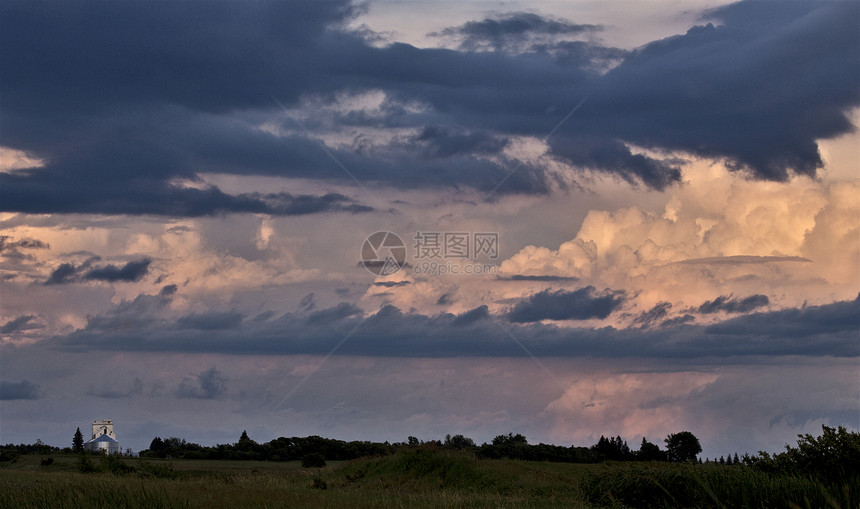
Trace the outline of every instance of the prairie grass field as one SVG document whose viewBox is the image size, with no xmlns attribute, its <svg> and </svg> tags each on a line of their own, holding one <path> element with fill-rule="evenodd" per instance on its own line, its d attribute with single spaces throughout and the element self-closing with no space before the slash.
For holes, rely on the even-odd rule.
<svg viewBox="0 0 860 509">
<path fill-rule="evenodd" d="M 55 455 L 48 466 L 39 455 L 20 456 L 13 462 L 0 462 L 0 508 L 228 508 L 329 507 L 392 508 L 645 507 L 812 507 L 851 508 L 860 506 L 857 476 L 840 486 L 826 484 L 805 477 L 769 474 L 742 465 L 732 466 L 658 463 L 622 463 L 580 464 L 509 460 L 477 459 L 473 454 L 449 450 L 420 448 L 400 451 L 389 456 L 328 463 L 324 468 L 302 468 L 299 461 L 277 462 L 217 460 L 91 459 L 95 472 L 81 473 L 79 456 Z"/>
</svg>

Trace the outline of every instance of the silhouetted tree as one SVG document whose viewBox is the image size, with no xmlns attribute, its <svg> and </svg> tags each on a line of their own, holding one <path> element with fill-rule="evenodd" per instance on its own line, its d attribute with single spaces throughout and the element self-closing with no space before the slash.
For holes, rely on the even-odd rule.
<svg viewBox="0 0 860 509">
<path fill-rule="evenodd" d="M 733 464 L 737 465 L 741 464 L 737 453 L 735 453 L 734 456 L 733 460 Z"/>
<path fill-rule="evenodd" d="M 79 427 L 78 427 L 73 437 L 73 452 L 82 452 L 84 443 L 83 437 Z"/>
<path fill-rule="evenodd" d="M 419 445 L 419 441 L 416 437 L 412 436 L 409 436 L 407 440 L 408 445 L 411 446 L 417 446 Z"/>
<path fill-rule="evenodd" d="M 665 460 L 665 454 L 657 445 L 649 442 L 643 437 L 639 450 L 636 454 L 636 458 L 642 461 L 660 461 Z"/>
<path fill-rule="evenodd" d="M 251 440 L 244 429 L 239 439 L 240 441 L 247 440 Z"/>
<path fill-rule="evenodd" d="M 492 442 L 493 445 L 527 445 L 527 440 L 525 436 L 519 433 L 515 435 L 511 433 L 507 435 L 500 435 L 495 437 Z"/>
<path fill-rule="evenodd" d="M 452 436 L 450 434 L 446 435 L 444 446 L 460 449 L 475 447 L 474 441 L 470 438 L 465 437 L 460 434 Z"/>
<path fill-rule="evenodd" d="M 164 449 L 165 448 L 165 444 L 163 440 L 159 437 L 157 436 L 155 437 L 154 437 L 150 444 L 149 449 L 151 451 L 160 451 Z"/>
<path fill-rule="evenodd" d="M 634 458 L 626 442 L 619 436 L 607 439 L 602 435 L 597 443 L 591 449 L 597 453 L 602 459 L 611 460 L 628 460 Z"/>
<path fill-rule="evenodd" d="M 702 448 L 697 437 L 688 431 L 683 431 L 678 433 L 668 435 L 665 440 L 667 447 L 667 455 L 669 460 L 674 462 L 695 461 L 698 454 L 702 452 Z"/>
<path fill-rule="evenodd" d="M 745 463 L 766 472 L 802 474 L 836 483 L 841 482 L 851 482 L 860 470 L 860 433 L 849 430 L 841 426 L 834 428 L 822 424 L 822 435 L 816 438 L 809 434 L 798 435 L 797 447 L 787 445 L 784 452 L 772 455 L 766 452 L 760 452 L 756 457 L 745 456 Z"/>
</svg>

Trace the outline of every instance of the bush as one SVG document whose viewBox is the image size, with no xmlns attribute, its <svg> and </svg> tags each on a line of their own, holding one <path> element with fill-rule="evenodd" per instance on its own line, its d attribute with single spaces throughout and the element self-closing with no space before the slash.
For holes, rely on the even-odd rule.
<svg viewBox="0 0 860 509">
<path fill-rule="evenodd" d="M 110 454 L 103 457 L 101 461 L 101 469 L 106 472 L 109 472 L 116 475 L 124 475 L 135 472 L 135 468 L 133 466 L 126 464 L 118 455 Z"/>
<path fill-rule="evenodd" d="M 302 457 L 301 464 L 303 468 L 321 468 L 327 466 L 324 458 L 321 454 L 317 453 L 311 453 Z"/>
<path fill-rule="evenodd" d="M 98 471 L 97 467 L 89 455 L 85 454 L 80 454 L 76 462 L 76 466 L 77 470 L 83 473 L 93 473 Z"/>
<path fill-rule="evenodd" d="M 175 479 L 178 477 L 178 473 L 176 472 L 172 463 L 154 463 L 142 460 L 138 462 L 137 468 L 137 472 L 140 477 L 151 477 L 165 479 Z"/>
<path fill-rule="evenodd" d="M 0 449 L 0 462 L 11 462 L 13 463 L 17 461 L 19 454 L 16 450 L 8 449 Z"/>
<path fill-rule="evenodd" d="M 786 446 L 786 452 L 772 455 L 761 451 L 757 457 L 745 456 L 743 462 L 765 472 L 787 474 L 802 474 L 825 481 L 836 483 L 846 483 L 853 479 L 860 470 L 860 433 L 852 432 L 841 426 L 834 428 L 824 425 L 822 436 L 814 437 L 808 434 L 798 436 L 797 447 Z"/>
</svg>

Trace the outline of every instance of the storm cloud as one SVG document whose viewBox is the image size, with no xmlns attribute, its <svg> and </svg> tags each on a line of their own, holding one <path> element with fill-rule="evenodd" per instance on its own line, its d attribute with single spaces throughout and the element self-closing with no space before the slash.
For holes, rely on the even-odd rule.
<svg viewBox="0 0 860 509">
<path fill-rule="evenodd" d="M 546 194 L 566 180 L 547 167 L 510 160 L 503 151 L 516 136 L 545 137 L 551 154 L 581 172 L 598 172 L 658 190 L 682 181 L 678 160 L 639 153 L 635 146 L 727 160 L 731 168 L 758 179 L 784 180 L 793 174 L 814 175 L 822 164 L 816 141 L 853 130 L 845 112 L 860 103 L 860 38 L 857 34 L 860 6 L 855 2 L 742 2 L 703 13 L 703 25 L 628 52 L 570 38 L 599 27 L 523 13 L 503 14 L 442 31 L 465 39 L 459 50 L 414 47 L 400 42 L 380 47 L 344 27 L 360 12 L 349 2 L 214 2 L 202 11 L 181 4 L 79 2 L 68 4 L 10 1 L 2 4 L 0 40 L 0 107 L 4 112 L 4 145 L 46 161 L 43 166 L 0 173 L 0 201 L 4 210 L 36 213 L 71 212 L 197 216 L 225 213 L 262 213 L 276 215 L 365 212 L 371 208 L 341 194 L 233 193 L 200 182 L 200 174 L 267 175 L 353 183 L 352 179 L 404 188 L 469 188 L 506 193 Z M 384 92 L 386 106 L 371 118 L 356 110 L 304 130 L 297 122 L 308 100 L 323 109 L 337 104 L 340 93 Z M 362 124 L 413 130 L 415 134 L 357 148 L 326 141 L 326 134 Z M 597 64 L 608 58 L 620 62 L 609 70 Z M 536 44 L 537 36 L 552 36 L 551 42 Z"/>
<path fill-rule="evenodd" d="M 603 30 L 601 25 L 571 23 L 565 20 L 553 19 L 526 12 L 511 12 L 477 21 L 470 21 L 458 27 L 450 27 L 431 35 L 443 37 L 450 37 L 458 40 L 460 48 L 467 51 L 491 50 L 496 51 L 519 52 L 534 49 L 545 43 L 545 37 L 571 36 Z"/>
<path fill-rule="evenodd" d="M 856 334 L 860 321 L 860 299 L 823 305 L 748 314 L 710 326 L 693 325 L 686 319 L 665 321 L 663 326 L 650 329 L 632 327 L 623 329 L 579 327 L 564 328 L 540 323 L 519 323 L 491 314 L 482 306 L 460 314 L 444 313 L 428 315 L 404 311 L 386 304 L 373 314 L 365 315 L 354 305 L 344 303 L 308 314 L 287 313 L 272 319 L 235 319 L 231 327 L 207 329 L 183 328 L 158 313 L 160 309 L 144 307 L 148 296 L 139 296 L 134 307 L 129 303 L 118 306 L 117 311 L 91 318 L 87 326 L 72 333 L 42 340 L 38 346 L 77 353 L 95 350 L 245 354 L 327 354 L 392 357 L 519 357 L 527 354 L 550 357 L 662 358 L 679 359 L 716 357 L 805 355 L 850 357 L 860 355 Z M 601 296 L 586 287 L 576 292 L 541 292 L 538 301 L 524 301 L 523 318 L 531 319 L 557 312 L 569 317 L 574 313 L 607 313 L 618 304 L 620 296 L 614 293 Z M 542 299 L 547 299 L 553 311 L 541 313 L 532 307 Z M 136 319 L 134 330 L 125 331 L 133 308 Z M 583 311 L 569 311 L 575 304 L 586 305 Z"/>
<path fill-rule="evenodd" d="M 175 392 L 176 397 L 180 398 L 201 399 L 216 399 L 222 397 L 226 393 L 227 387 L 227 379 L 214 367 L 209 369 L 192 377 L 185 377 L 177 388 Z"/>
<path fill-rule="evenodd" d="M 8 255 L 10 252 L 14 252 L 20 249 L 45 249 L 50 247 L 49 245 L 37 239 L 28 238 L 24 238 L 17 240 L 13 240 L 9 235 L 0 235 L 0 254 Z"/>
<path fill-rule="evenodd" d="M 37 319 L 36 315 L 23 315 L 7 321 L 4 325 L 0 325 L 0 334 L 9 334 L 25 330 L 41 328 L 40 324 L 32 323 Z"/>
<path fill-rule="evenodd" d="M 94 266 L 98 258 L 91 258 L 77 266 L 72 263 L 62 263 L 53 270 L 45 283 L 47 285 L 55 285 L 86 281 L 121 282 L 135 282 L 143 278 L 148 272 L 152 260 L 148 258 L 128 262 L 121 266 L 110 264 Z"/>
<path fill-rule="evenodd" d="M 531 296 L 526 300 L 516 304 L 506 317 L 513 322 L 535 322 L 546 319 L 557 320 L 585 320 L 595 318 L 603 319 L 620 307 L 624 300 L 623 292 L 612 291 L 598 292 L 592 285 L 572 291 L 558 290 L 553 292 L 548 289 Z"/>
<path fill-rule="evenodd" d="M 696 309 L 697 312 L 707 314 L 720 312 L 735 313 L 747 313 L 761 307 L 767 306 L 769 302 L 768 296 L 757 294 L 740 299 L 729 296 L 720 296 L 712 301 L 706 301 Z"/>
</svg>

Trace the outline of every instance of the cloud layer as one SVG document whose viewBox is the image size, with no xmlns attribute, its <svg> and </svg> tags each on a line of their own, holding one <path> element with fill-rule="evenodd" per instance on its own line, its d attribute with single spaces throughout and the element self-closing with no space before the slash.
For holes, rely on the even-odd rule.
<svg viewBox="0 0 860 509">
<path fill-rule="evenodd" d="M 504 193 L 547 193 L 586 172 L 599 172 L 661 190 L 682 180 L 677 158 L 639 152 L 635 147 L 721 158 L 754 178 L 784 181 L 793 174 L 814 175 L 822 165 L 816 141 L 852 130 L 845 112 L 860 103 L 857 25 L 860 9 L 856 2 L 741 2 L 706 13 L 714 21 L 628 53 L 572 38 L 599 27 L 524 13 L 512 13 L 469 23 L 441 32 L 464 38 L 460 50 L 421 48 L 395 43 L 380 47 L 344 26 L 359 12 L 347 2 L 258 2 L 252 7 L 222 0 L 200 13 L 183 6 L 90 2 L 52 6 L 30 2 L 3 2 L 0 69 L 6 78 L 0 86 L 0 105 L 4 112 L 4 145 L 43 162 L 43 166 L 0 173 L 0 195 L 4 210 L 37 213 L 62 212 L 195 216 L 234 212 L 280 215 L 367 211 L 369 206 L 345 195 L 279 192 L 229 193 L 200 179 L 204 173 L 298 177 L 324 181 L 379 183 L 402 188 L 467 188 Z M 549 157 L 565 164 L 566 171 L 514 158 L 504 150 L 511 138 L 544 138 Z M 348 106 L 346 98 L 381 92 L 383 99 L 373 108 Z M 385 134 L 377 140 L 356 135 L 356 129 Z M 352 143 L 334 141 L 347 131 Z M 607 60 L 621 62 L 606 72 Z M 195 32 L 182 29 L 193 21 Z"/>
<path fill-rule="evenodd" d="M 396 357 L 523 356 L 682 358 L 797 355 L 851 357 L 860 355 L 855 333 L 860 326 L 860 296 L 855 300 L 802 308 L 747 314 L 709 326 L 668 323 L 648 331 L 637 328 L 562 328 L 547 324 L 515 325 L 547 319 L 558 320 L 584 319 L 607 314 L 621 303 L 618 293 L 595 294 L 593 287 L 570 292 L 542 292 L 516 305 L 506 318 L 492 316 L 485 306 L 457 315 L 445 313 L 432 316 L 403 312 L 390 304 L 365 317 L 359 308 L 347 303 L 305 313 L 288 313 L 276 318 L 255 318 L 234 313 L 191 314 L 172 319 L 164 315 L 169 297 L 140 296 L 119 306 L 114 312 L 89 318 L 87 326 L 70 334 L 45 339 L 40 346 L 67 351 L 164 351 L 241 354 L 329 354 Z M 199 379 L 200 390 L 207 394 L 204 381 Z"/>
</svg>

